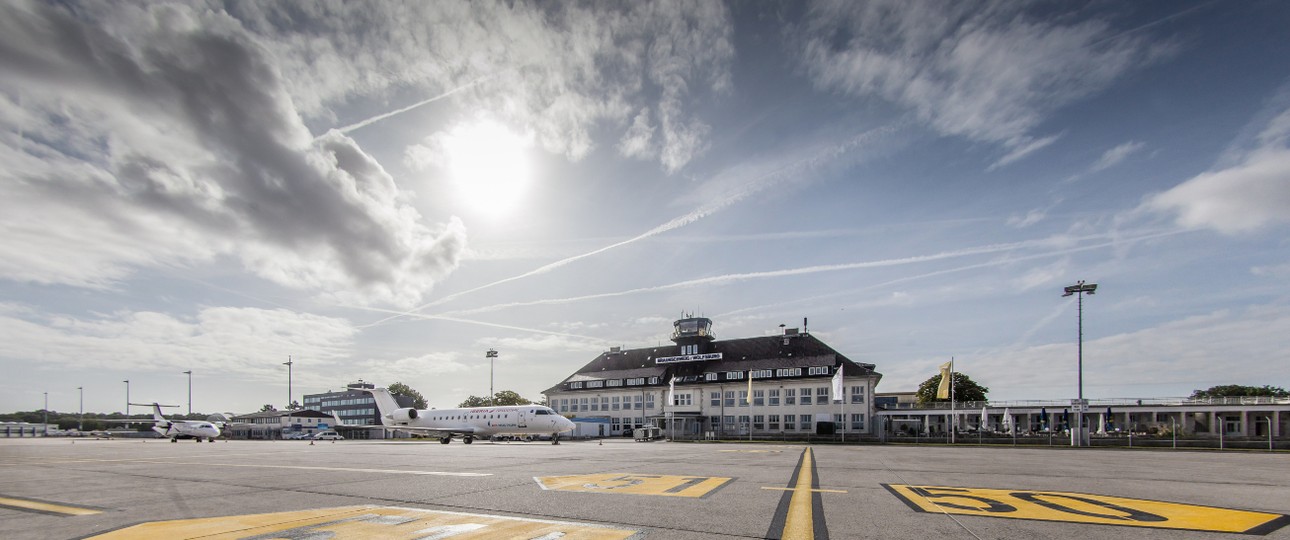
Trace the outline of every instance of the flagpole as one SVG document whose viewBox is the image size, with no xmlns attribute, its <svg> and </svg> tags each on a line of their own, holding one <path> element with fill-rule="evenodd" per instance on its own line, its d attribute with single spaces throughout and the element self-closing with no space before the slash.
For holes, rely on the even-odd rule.
<svg viewBox="0 0 1290 540">
<path fill-rule="evenodd" d="M 950 428 L 951 432 L 950 441 L 952 445 L 955 441 L 955 395 L 954 372 L 954 359 L 952 355 L 950 366 L 950 382 L 951 404 L 951 415 Z"/>
</svg>

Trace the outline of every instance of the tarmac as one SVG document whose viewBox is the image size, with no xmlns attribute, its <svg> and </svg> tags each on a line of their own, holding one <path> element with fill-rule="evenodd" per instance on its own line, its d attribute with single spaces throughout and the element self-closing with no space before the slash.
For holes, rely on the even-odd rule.
<svg viewBox="0 0 1290 540">
<path fill-rule="evenodd" d="M 620 439 L 563 442 L 440 444 L 436 441 L 223 441 L 40 439 L 0 439 L 0 539 L 116 538 L 464 538 L 630 538 L 687 539 L 749 538 L 1038 539 L 1217 539 L 1255 536 L 1290 540 L 1290 457 L 1289 453 L 942 446 L 644 442 Z"/>
</svg>

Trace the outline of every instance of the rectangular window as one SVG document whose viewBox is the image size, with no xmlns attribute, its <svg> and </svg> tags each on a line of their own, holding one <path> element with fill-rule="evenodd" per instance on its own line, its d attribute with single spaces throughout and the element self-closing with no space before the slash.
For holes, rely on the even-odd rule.
<svg viewBox="0 0 1290 540">
<path fill-rule="evenodd" d="M 721 396 L 720 392 L 710 392 L 710 405 L 713 407 L 720 407 L 721 403 Z"/>
<path fill-rule="evenodd" d="M 758 430 L 765 430 L 764 415 L 755 415 L 753 418 L 753 429 Z"/>
<path fill-rule="evenodd" d="M 830 391 L 830 387 L 818 387 L 816 390 L 816 404 L 828 404 L 830 396 L 829 395 Z"/>
<path fill-rule="evenodd" d="M 768 415 L 768 429 L 772 431 L 778 431 L 780 428 L 780 415 Z"/>
<path fill-rule="evenodd" d="M 674 395 L 675 402 L 674 405 L 681 406 L 688 406 L 692 405 L 692 398 L 691 394 L 687 393 L 678 393 Z"/>
<path fill-rule="evenodd" d="M 854 431 L 863 431 L 865 423 L 865 418 L 864 414 L 851 414 L 851 424 L 850 429 Z"/>
<path fill-rule="evenodd" d="M 645 408 L 648 409 L 655 409 L 654 398 L 654 393 L 649 393 L 651 394 L 647 394 Z"/>
<path fill-rule="evenodd" d="M 615 395 L 612 399 L 612 409 L 610 410 L 616 411 L 620 410 L 620 397 Z"/>
<path fill-rule="evenodd" d="M 583 411 L 588 411 L 588 398 L 580 398 L 580 410 Z"/>
<path fill-rule="evenodd" d="M 740 427 L 746 429 L 750 426 L 750 417 L 747 415 L 738 415 L 738 422 Z"/>
<path fill-rule="evenodd" d="M 735 422 L 735 416 L 724 416 L 724 424 L 729 427 L 730 427 L 734 426 Z"/>
<path fill-rule="evenodd" d="M 852 386 L 851 389 L 851 395 L 850 399 L 851 403 L 858 404 L 864 404 L 864 394 L 865 386 Z"/>
<path fill-rule="evenodd" d="M 594 398 L 590 398 L 590 411 L 599 411 L 599 399 L 592 397 Z"/>
<path fill-rule="evenodd" d="M 738 391 L 738 395 L 739 393 L 738 400 L 738 406 L 743 407 L 748 405 L 748 399 L 747 401 L 748 393 L 746 390 L 742 390 Z"/>
<path fill-rule="evenodd" d="M 724 407 L 735 407 L 735 391 L 725 391 L 724 400 Z"/>
<path fill-rule="evenodd" d="M 784 415 L 784 420 L 785 430 L 796 430 L 797 427 L 796 422 L 796 415 Z"/>
<path fill-rule="evenodd" d="M 778 406 L 780 403 L 780 389 L 770 389 L 768 397 L 768 405 L 773 406 Z"/>
<path fill-rule="evenodd" d="M 719 374 L 717 373 L 706 373 L 705 376 L 705 380 L 708 381 L 718 381 L 719 379 Z"/>
<path fill-rule="evenodd" d="M 623 386 L 623 381 L 620 379 L 613 379 L 615 380 L 610 380 L 605 383 L 609 387 L 619 387 Z"/>
<path fill-rule="evenodd" d="M 812 396 L 809 388 L 802 389 L 801 401 L 800 404 L 803 405 L 812 405 Z"/>
<path fill-rule="evenodd" d="M 787 388 L 785 391 L 785 405 L 796 405 L 796 389 L 791 388 Z"/>
<path fill-rule="evenodd" d="M 636 410 L 641 410 L 642 406 L 642 397 L 638 395 L 634 397 L 634 403 L 633 408 Z"/>
<path fill-rule="evenodd" d="M 765 406 L 764 390 L 753 390 L 753 406 Z"/>
<path fill-rule="evenodd" d="M 604 411 L 608 411 L 609 409 L 609 398 L 607 397 L 602 397 L 600 398 L 601 406 L 601 410 Z"/>
<path fill-rule="evenodd" d="M 811 421 L 811 415 L 799 415 L 800 419 L 800 429 L 804 431 L 813 431 L 813 427 Z"/>
<path fill-rule="evenodd" d="M 844 415 L 839 413 L 840 414 L 834 414 L 834 421 L 833 421 L 835 433 L 841 433 L 843 429 Z"/>
</svg>

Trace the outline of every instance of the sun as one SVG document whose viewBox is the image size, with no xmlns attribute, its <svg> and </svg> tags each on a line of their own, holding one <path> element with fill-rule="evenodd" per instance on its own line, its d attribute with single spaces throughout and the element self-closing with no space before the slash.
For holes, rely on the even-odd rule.
<svg viewBox="0 0 1290 540">
<path fill-rule="evenodd" d="M 525 199 L 530 181 L 529 150 L 532 145 L 529 138 L 514 132 L 499 123 L 486 120 L 457 127 L 447 134 L 444 143 L 448 171 L 463 205 L 477 212 L 496 215 L 515 209 Z"/>
</svg>

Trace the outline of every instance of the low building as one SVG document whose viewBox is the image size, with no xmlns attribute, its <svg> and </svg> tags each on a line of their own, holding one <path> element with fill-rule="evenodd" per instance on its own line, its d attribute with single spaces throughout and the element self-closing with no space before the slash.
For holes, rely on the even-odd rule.
<svg viewBox="0 0 1290 540">
<path fill-rule="evenodd" d="M 337 427 L 332 416 L 322 412 L 306 408 L 302 409 L 281 411 L 266 411 L 234 416 L 231 424 L 226 430 L 229 437 L 244 439 L 281 439 L 295 433 L 312 434 Z"/>
<path fill-rule="evenodd" d="M 341 391 L 330 391 L 318 394 L 308 394 L 304 396 L 304 406 L 330 415 L 334 412 L 341 422 L 338 431 L 347 438 L 356 439 L 380 439 L 392 435 L 383 428 L 377 427 L 357 427 L 361 426 L 378 426 L 382 424 L 379 411 L 371 394 L 362 390 L 375 388 L 374 384 L 360 380 L 346 385 L 346 389 Z M 404 396 L 394 396 L 401 407 L 412 407 L 411 398 Z"/>
<path fill-rule="evenodd" d="M 652 426 L 663 428 L 664 434 L 678 438 L 742 437 L 801 438 L 822 434 L 867 435 L 872 431 L 873 391 L 881 378 L 872 365 L 853 361 L 805 331 L 787 327 L 778 335 L 717 341 L 709 318 L 687 317 L 674 322 L 673 345 L 623 350 L 615 346 L 544 392 L 551 407 L 568 418 L 599 418 L 608 420 L 610 436 L 629 436 L 634 428 Z"/>
</svg>

